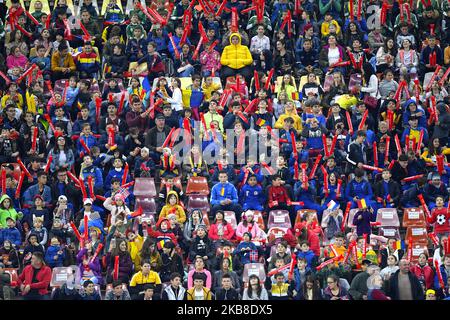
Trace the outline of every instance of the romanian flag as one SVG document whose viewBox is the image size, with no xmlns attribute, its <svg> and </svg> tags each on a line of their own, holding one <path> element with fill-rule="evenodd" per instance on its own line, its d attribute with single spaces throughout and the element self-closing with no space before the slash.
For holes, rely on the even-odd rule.
<svg viewBox="0 0 450 320">
<path fill-rule="evenodd" d="M 332 200 L 328 203 L 327 208 L 329 209 L 327 210 L 333 211 L 339 208 L 339 204 Z"/>
<path fill-rule="evenodd" d="M 357 200 L 357 204 L 359 209 L 367 209 L 367 205 L 365 199 L 359 199 L 361 200 Z"/>
<path fill-rule="evenodd" d="M 267 121 L 263 120 L 265 119 L 259 118 L 258 119 L 256 122 L 256 124 L 260 127 L 262 127 L 265 123 Z"/>
</svg>

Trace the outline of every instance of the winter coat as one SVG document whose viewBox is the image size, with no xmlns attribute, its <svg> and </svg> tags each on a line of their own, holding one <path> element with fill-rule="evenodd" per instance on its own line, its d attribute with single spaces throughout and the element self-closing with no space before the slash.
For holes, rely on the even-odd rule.
<svg viewBox="0 0 450 320">
<path fill-rule="evenodd" d="M 183 224 L 186 220 L 186 216 L 185 212 L 183 208 L 179 203 L 179 198 L 177 192 L 172 190 L 167 195 L 166 200 L 166 204 L 162 209 L 159 216 L 159 219 L 167 218 L 169 214 L 173 213 L 176 215 L 178 223 Z M 176 198 L 176 204 L 174 205 L 170 205 L 169 202 L 169 197 L 173 194 Z"/>
<path fill-rule="evenodd" d="M 250 51 L 248 47 L 241 44 L 242 39 L 239 33 L 232 33 L 229 38 L 230 42 L 230 45 L 226 46 L 223 51 L 220 61 L 221 64 L 233 69 L 240 69 L 252 64 L 253 60 Z M 237 45 L 232 44 L 231 38 L 235 36 L 238 36 L 239 41 Z"/>
<path fill-rule="evenodd" d="M 41 295 L 46 295 L 48 292 L 47 288 L 49 287 L 51 279 L 52 272 L 49 266 L 43 265 L 36 275 L 37 282 L 33 283 L 33 277 L 35 268 L 31 265 L 27 265 L 19 276 L 18 281 L 18 285 L 24 284 L 24 286 L 29 285 L 31 289 L 37 289 L 40 296 Z"/>
</svg>

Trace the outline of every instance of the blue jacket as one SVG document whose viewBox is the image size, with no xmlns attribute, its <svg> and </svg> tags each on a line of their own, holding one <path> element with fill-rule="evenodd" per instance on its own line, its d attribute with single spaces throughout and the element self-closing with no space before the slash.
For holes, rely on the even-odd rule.
<svg viewBox="0 0 450 320">
<path fill-rule="evenodd" d="M 118 171 L 113 168 L 114 169 L 111 169 L 105 179 L 104 184 L 104 189 L 105 191 L 109 191 L 111 188 L 111 181 L 113 178 L 117 178 L 121 181 L 124 174 L 124 170 L 123 168 L 119 171 Z M 127 183 L 131 181 L 129 174 L 126 179 Z"/>
<path fill-rule="evenodd" d="M 25 192 L 23 196 L 24 200 L 24 204 L 32 206 L 34 203 L 34 196 L 40 194 L 38 184 L 37 184 L 30 186 Z M 47 204 L 51 203 L 52 200 L 51 191 L 50 187 L 45 185 L 43 193 L 41 194 L 43 198 L 45 203 Z"/>
<path fill-rule="evenodd" d="M 82 137 L 81 135 L 77 141 L 77 152 L 79 153 L 83 152 L 86 153 L 86 151 L 83 147 L 80 142 L 80 140 L 83 140 L 89 149 L 94 146 L 98 145 L 97 140 L 98 139 L 91 135 L 87 137 L 83 135 Z"/>
<path fill-rule="evenodd" d="M 360 181 L 362 182 L 358 182 L 355 180 L 351 180 L 348 184 L 345 191 L 345 196 L 348 202 L 349 201 L 353 201 L 353 198 L 356 196 L 360 198 L 367 198 L 371 199 L 373 196 L 373 192 L 369 182 L 365 180 Z"/>
<path fill-rule="evenodd" d="M 253 187 L 247 184 L 245 184 L 241 189 L 239 197 L 242 204 L 247 203 L 264 205 L 265 199 L 264 193 L 262 187 L 258 185 L 253 186 Z"/>
<path fill-rule="evenodd" d="M 237 190 L 235 186 L 229 182 L 228 181 L 225 185 L 219 182 L 218 184 L 214 185 L 211 191 L 211 195 L 210 199 L 211 205 L 216 205 L 220 204 L 220 202 L 226 199 L 231 199 L 234 205 L 238 203 L 238 199 Z M 224 191 L 223 195 L 220 195 L 223 187 Z"/>
<path fill-rule="evenodd" d="M 75 120 L 75 121 L 72 128 L 72 134 L 74 135 L 78 135 L 81 133 L 82 129 L 82 125 L 85 123 L 89 123 L 92 131 L 95 132 L 97 132 L 97 126 L 95 121 L 93 117 L 88 116 L 88 119 L 84 120 L 80 118 L 80 119 Z"/>
<path fill-rule="evenodd" d="M 259 166 L 257 165 L 252 166 L 252 168 L 253 171 L 256 176 L 257 180 L 258 183 L 262 183 L 264 178 L 261 171 Z M 245 176 L 245 172 L 243 168 L 241 168 L 241 169 L 238 176 L 238 181 L 240 184 L 243 180 Z"/>
<path fill-rule="evenodd" d="M 239 243 L 234 252 L 240 257 L 240 260 L 243 265 L 247 264 L 252 262 L 250 258 L 250 255 L 251 251 L 256 251 L 257 249 L 256 245 L 252 242 L 246 242 L 242 241 L 244 242 Z"/>
<path fill-rule="evenodd" d="M 11 241 L 11 243 L 12 243 L 18 247 L 19 246 L 22 244 L 20 231 L 15 227 L 11 228 L 5 228 L 1 230 L 0 235 L 0 244 L 3 245 L 4 241 L 7 240 Z"/>
<path fill-rule="evenodd" d="M 71 106 L 72 106 L 75 101 L 77 97 L 79 92 L 79 88 L 75 87 L 76 88 L 73 88 L 69 86 L 67 89 L 66 94 L 66 105 Z"/>
<path fill-rule="evenodd" d="M 94 187 L 97 188 L 103 188 L 103 180 L 102 171 L 97 167 L 92 165 L 92 166 L 83 169 L 82 171 L 83 179 L 86 185 L 87 185 L 88 176 L 93 176 L 95 180 L 94 183 Z"/>
<path fill-rule="evenodd" d="M 316 257 L 313 252 L 314 251 L 310 250 L 306 252 L 298 251 L 296 255 L 297 255 L 297 259 L 302 258 L 306 259 L 307 263 L 307 268 L 311 268 L 315 267 L 315 263 Z"/>
<path fill-rule="evenodd" d="M 48 247 L 48 248 L 45 255 L 45 260 L 46 264 L 52 268 L 57 267 L 62 267 L 65 257 L 65 253 L 63 249 L 59 246 L 54 246 L 52 245 Z M 54 256 L 58 256 L 58 260 L 53 260 Z M 58 255 L 58 251 L 62 250 L 62 254 Z"/>
</svg>

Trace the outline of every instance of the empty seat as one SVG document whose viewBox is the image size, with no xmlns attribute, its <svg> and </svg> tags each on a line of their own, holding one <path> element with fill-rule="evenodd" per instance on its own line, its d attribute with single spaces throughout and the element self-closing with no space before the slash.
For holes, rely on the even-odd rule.
<svg viewBox="0 0 450 320">
<path fill-rule="evenodd" d="M 191 195 L 189 198 L 187 207 L 188 211 L 191 211 L 195 209 L 199 209 L 203 211 L 210 212 L 210 205 L 208 197 L 203 195 Z"/>
<path fill-rule="evenodd" d="M 268 234 L 268 242 L 272 244 L 273 243 L 278 239 L 281 239 L 287 233 L 288 229 L 289 228 L 277 227 L 273 227 L 269 229 Z"/>
<path fill-rule="evenodd" d="M 54 89 L 54 93 L 57 93 L 62 95 L 66 85 L 69 81 L 69 79 L 59 79 L 61 80 L 56 80 L 54 86 L 53 91 Z"/>
<path fill-rule="evenodd" d="M 235 212 L 231 211 L 224 211 L 224 219 L 232 226 L 233 230 L 236 230 L 237 226 L 237 223 L 236 216 Z"/>
<path fill-rule="evenodd" d="M 354 217 L 359 210 L 360 209 L 354 208 L 356 209 L 351 209 L 348 216 L 347 225 L 348 228 L 356 228 L 356 227 L 353 223 L 353 221 Z"/>
<path fill-rule="evenodd" d="M 426 241 L 418 241 L 417 243 L 415 242 L 413 243 L 412 252 L 412 257 L 411 262 L 413 263 L 417 263 L 419 258 L 419 255 L 425 252 L 426 255 L 429 256 L 428 247 L 428 242 Z M 405 256 L 404 256 L 405 258 L 407 257 Z"/>
<path fill-rule="evenodd" d="M 254 221 L 257 222 L 257 223 L 261 230 L 265 231 L 266 229 L 266 228 L 263 217 L 262 213 L 259 211 L 255 210 L 254 212 L 253 210 L 254 216 Z"/>
<path fill-rule="evenodd" d="M 380 222 L 381 223 L 380 227 L 390 227 L 399 228 L 400 224 L 397 211 L 395 208 L 380 208 L 377 213 L 377 218 L 376 222 Z"/>
<path fill-rule="evenodd" d="M 400 239 L 400 235 L 399 230 L 398 228 L 386 227 L 380 227 L 378 230 L 378 235 L 388 238 L 393 238 Z"/>
<path fill-rule="evenodd" d="M 50 284 L 50 286 L 55 288 L 60 287 L 67 282 L 69 275 L 73 274 L 75 278 L 75 276 L 78 269 L 78 267 L 74 265 L 73 266 L 65 267 L 57 267 L 53 268 L 52 272 L 52 276 Z"/>
<path fill-rule="evenodd" d="M 273 210 L 269 212 L 268 227 L 270 229 L 274 227 L 276 227 L 291 228 L 292 226 L 289 214 L 289 212 L 285 210 Z"/>
<path fill-rule="evenodd" d="M 426 227 L 427 223 L 425 218 L 424 211 L 420 208 L 404 208 L 404 211 L 402 225 L 404 228 L 415 227 Z"/>
<path fill-rule="evenodd" d="M 198 177 L 190 177 L 187 183 L 186 192 L 187 195 L 195 194 L 204 195 L 209 195 L 210 190 L 209 189 L 208 183 L 206 177 L 196 176 Z"/>
<path fill-rule="evenodd" d="M 411 238 L 414 244 L 415 243 L 426 242 L 428 243 L 427 231 L 426 227 L 409 227 L 406 232 L 405 241 L 406 244 L 409 244 L 409 239 Z"/>
<path fill-rule="evenodd" d="M 147 198 L 152 198 L 156 197 L 157 193 L 156 192 L 155 182 L 153 178 L 147 177 L 139 177 L 135 179 L 134 191 L 133 192 L 136 198 L 140 197 L 141 196 Z"/>
<path fill-rule="evenodd" d="M 242 276 L 243 282 L 248 283 L 249 281 L 249 277 L 253 275 L 257 275 L 262 283 L 266 280 L 266 273 L 264 268 L 264 264 L 260 263 L 249 263 L 244 265 L 243 278 Z"/>
<path fill-rule="evenodd" d="M 142 216 L 146 218 L 150 218 L 149 215 L 154 214 L 156 214 L 156 206 L 155 199 L 151 198 L 147 198 L 139 197 L 140 198 L 136 198 L 136 203 L 135 205 L 137 209 L 139 206 L 142 207 L 143 212 Z"/>
</svg>

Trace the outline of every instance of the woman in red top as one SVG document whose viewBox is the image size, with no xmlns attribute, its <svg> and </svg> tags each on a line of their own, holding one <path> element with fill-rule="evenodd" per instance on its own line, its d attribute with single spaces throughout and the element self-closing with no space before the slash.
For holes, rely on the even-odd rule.
<svg viewBox="0 0 450 320">
<path fill-rule="evenodd" d="M 433 288 L 434 280 L 434 272 L 432 268 L 428 265 L 428 257 L 425 253 L 421 253 L 418 259 L 418 263 L 414 265 L 410 268 L 411 273 L 413 273 L 426 288 L 427 289 L 431 289 Z"/>
<path fill-rule="evenodd" d="M 310 246 L 310 248 L 316 256 L 320 256 L 320 242 L 319 235 L 322 234 L 322 230 L 316 218 L 315 213 L 311 212 L 306 212 L 302 218 L 302 221 L 296 224 L 294 228 L 296 236 L 298 236 L 302 233 L 302 229 L 306 229 L 306 234 L 307 240 Z"/>
<path fill-rule="evenodd" d="M 234 231 L 232 227 L 224 218 L 224 216 L 223 211 L 219 210 L 216 213 L 215 220 L 214 224 L 211 225 L 208 234 L 209 238 L 214 241 L 221 240 L 223 239 L 230 240 L 232 239 L 234 235 Z"/>
<path fill-rule="evenodd" d="M 50 267 L 46 266 L 44 262 L 44 258 L 42 252 L 35 252 L 32 256 L 30 265 L 26 266 L 22 272 L 19 277 L 18 284 L 22 293 L 23 298 L 26 300 L 44 300 L 48 298 L 48 291 L 47 289 L 50 283 L 51 279 L 52 272 Z"/>
</svg>

